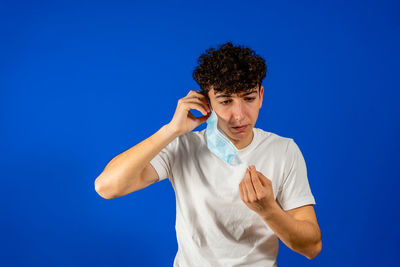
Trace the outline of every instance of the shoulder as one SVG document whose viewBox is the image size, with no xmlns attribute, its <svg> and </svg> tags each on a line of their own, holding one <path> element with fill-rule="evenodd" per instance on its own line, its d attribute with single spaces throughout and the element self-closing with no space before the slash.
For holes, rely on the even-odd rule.
<svg viewBox="0 0 400 267">
<path fill-rule="evenodd" d="M 181 135 L 178 137 L 173 141 L 174 145 L 178 150 L 183 151 L 181 150 L 189 151 L 193 149 L 196 149 L 200 147 L 205 144 L 205 130 L 201 130 L 203 131 L 194 131 Z"/>
<path fill-rule="evenodd" d="M 205 130 L 201 130 L 203 131 L 193 131 L 182 135 L 177 138 L 179 138 L 179 142 L 183 144 L 193 145 L 195 143 L 200 143 L 204 141 L 205 137 Z"/>
<path fill-rule="evenodd" d="M 274 133 L 265 131 L 261 129 L 258 129 L 260 136 L 264 136 L 265 140 L 269 139 L 270 144 L 268 148 L 274 155 L 282 161 L 285 165 L 292 166 L 296 161 L 300 160 L 304 161 L 304 157 L 300 148 L 293 138 L 289 137 L 285 137 Z"/>
<path fill-rule="evenodd" d="M 254 128 L 256 134 L 257 134 L 259 141 L 260 145 L 268 145 L 268 147 L 278 151 L 285 152 L 287 152 L 291 145 L 294 141 L 293 139 L 289 137 L 285 137 L 272 132 L 266 131 L 262 129 L 258 128 Z"/>
</svg>

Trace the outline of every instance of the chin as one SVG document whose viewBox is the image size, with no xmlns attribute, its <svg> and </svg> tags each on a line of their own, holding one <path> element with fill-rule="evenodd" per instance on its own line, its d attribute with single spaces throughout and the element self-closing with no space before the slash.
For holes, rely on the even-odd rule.
<svg viewBox="0 0 400 267">
<path fill-rule="evenodd" d="M 246 131 L 237 132 L 231 129 L 230 128 L 230 133 L 233 138 L 233 139 L 240 140 L 245 138 L 250 134 L 249 129 L 244 130 Z"/>
</svg>

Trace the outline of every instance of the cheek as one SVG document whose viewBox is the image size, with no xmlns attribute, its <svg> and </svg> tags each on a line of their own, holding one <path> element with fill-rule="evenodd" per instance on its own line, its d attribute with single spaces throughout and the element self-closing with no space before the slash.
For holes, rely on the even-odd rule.
<svg viewBox="0 0 400 267">
<path fill-rule="evenodd" d="M 219 115 L 216 116 L 218 117 L 218 121 L 224 123 L 226 123 L 228 121 L 229 115 L 227 111 L 220 108 L 219 109 L 215 109 L 215 113 Z"/>
<path fill-rule="evenodd" d="M 258 111 L 256 110 L 257 111 L 253 111 L 251 114 L 251 119 L 254 123 L 255 120 L 257 120 L 258 116 Z"/>
<path fill-rule="evenodd" d="M 228 124 L 228 120 L 227 119 L 223 117 L 219 117 L 218 121 L 219 120 L 220 125 L 223 125 L 224 126 Z"/>
</svg>

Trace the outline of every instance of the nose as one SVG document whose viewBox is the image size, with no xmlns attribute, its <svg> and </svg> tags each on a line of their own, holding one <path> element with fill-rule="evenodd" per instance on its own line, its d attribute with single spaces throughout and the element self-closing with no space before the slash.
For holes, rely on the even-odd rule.
<svg viewBox="0 0 400 267">
<path fill-rule="evenodd" d="M 244 103 L 243 105 L 242 101 L 237 101 L 237 103 L 233 105 L 232 110 L 233 119 L 238 122 L 242 122 L 245 116 L 244 115 Z"/>
</svg>

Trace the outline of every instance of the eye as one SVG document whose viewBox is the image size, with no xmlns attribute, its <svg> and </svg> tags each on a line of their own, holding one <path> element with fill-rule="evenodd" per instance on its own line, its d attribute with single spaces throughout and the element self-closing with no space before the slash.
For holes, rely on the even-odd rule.
<svg viewBox="0 0 400 267">
<path fill-rule="evenodd" d="M 231 100 L 228 100 L 220 102 L 222 105 L 225 105 L 229 103 L 230 101 L 231 103 Z"/>
<path fill-rule="evenodd" d="M 253 97 L 248 97 L 250 98 L 246 98 L 246 101 L 251 102 L 256 98 Z"/>
</svg>

